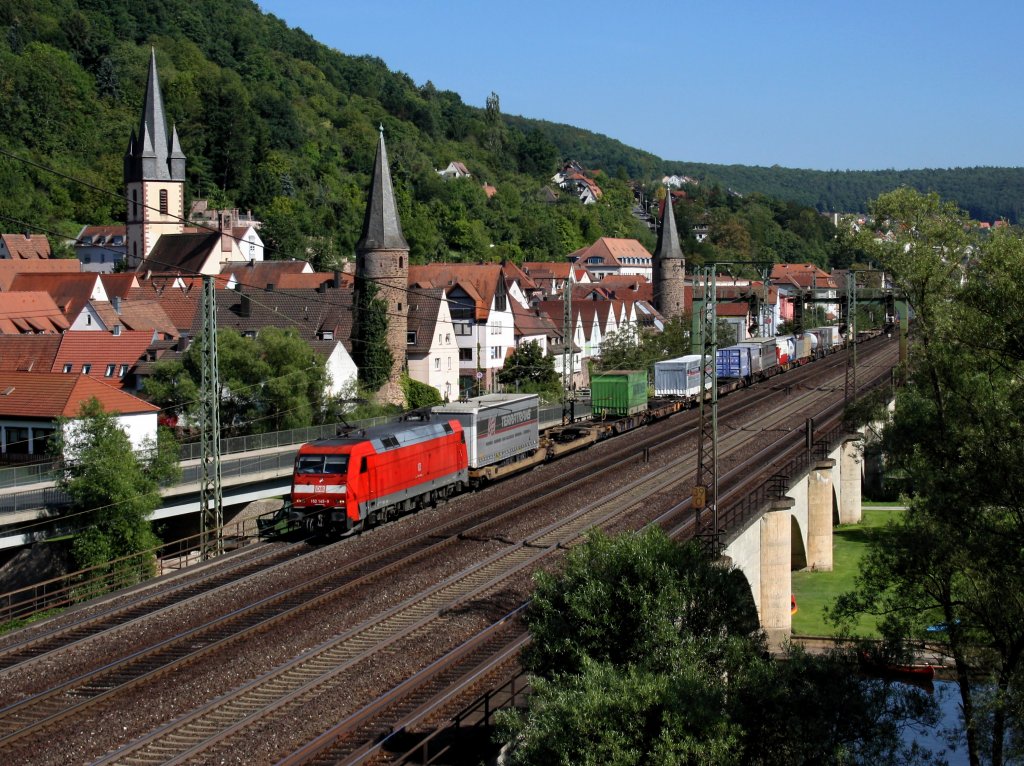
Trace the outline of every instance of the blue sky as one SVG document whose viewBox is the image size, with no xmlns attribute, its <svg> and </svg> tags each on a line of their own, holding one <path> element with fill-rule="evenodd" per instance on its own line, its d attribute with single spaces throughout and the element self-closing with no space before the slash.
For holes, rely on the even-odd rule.
<svg viewBox="0 0 1024 766">
<path fill-rule="evenodd" d="M 492 91 L 498 94 L 503 112 L 574 125 L 609 136 L 669 160 L 825 169 L 945 168 L 983 165 L 1024 166 L 1022 77 L 1019 51 L 1024 2 L 895 0 L 842 3 L 829 0 L 669 0 L 648 4 L 609 0 L 444 1 L 256 0 L 260 8 L 345 54 L 372 54 L 421 85 L 430 79 L 438 88 L 457 92 L 468 105 L 481 106 Z"/>
</svg>

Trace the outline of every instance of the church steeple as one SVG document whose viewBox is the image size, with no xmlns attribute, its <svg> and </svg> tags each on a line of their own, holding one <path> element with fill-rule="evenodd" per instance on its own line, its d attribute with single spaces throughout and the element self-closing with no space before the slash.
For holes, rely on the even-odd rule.
<svg viewBox="0 0 1024 766">
<path fill-rule="evenodd" d="M 666 319 L 682 317 L 684 309 L 684 292 L 685 258 L 682 251 L 673 211 L 671 188 L 666 186 L 666 195 L 657 244 L 652 260 L 655 306 Z"/>
<path fill-rule="evenodd" d="M 395 201 L 383 132 L 381 125 L 368 203 L 365 214 L 362 236 L 356 247 L 357 252 L 373 250 L 408 250 L 409 247 L 403 235 Z"/>
<path fill-rule="evenodd" d="M 172 137 L 168 136 L 167 123 L 156 64 L 155 49 L 151 49 L 148 77 L 143 107 L 138 131 L 132 133 L 125 159 L 125 181 L 166 180 L 185 181 L 185 157 L 178 141 L 176 129 L 172 129 Z"/>
<path fill-rule="evenodd" d="M 383 132 L 381 127 L 362 235 L 356 246 L 356 289 L 362 291 L 371 283 L 376 287 L 377 296 L 386 306 L 388 325 L 387 338 L 393 361 L 390 378 L 377 393 L 379 402 L 403 405 L 405 397 L 400 384 L 401 374 L 406 365 L 408 313 L 408 266 L 409 246 L 403 235 L 394 195 Z M 361 318 L 357 315 L 356 322 L 357 328 Z"/>
<path fill-rule="evenodd" d="M 126 219 L 127 229 L 128 261 L 130 267 L 135 267 L 148 255 L 156 241 L 163 234 L 182 233 L 184 226 L 184 184 L 186 172 L 186 158 L 182 150 L 176 129 L 173 125 L 169 134 L 157 69 L 155 49 L 151 49 L 147 84 L 138 131 L 132 131 L 124 159 L 124 178 L 128 207 Z"/>
</svg>

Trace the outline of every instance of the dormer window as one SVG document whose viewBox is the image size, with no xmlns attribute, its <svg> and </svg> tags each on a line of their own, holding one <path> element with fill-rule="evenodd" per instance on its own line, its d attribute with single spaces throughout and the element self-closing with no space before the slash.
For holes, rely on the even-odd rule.
<svg viewBox="0 0 1024 766">
<path fill-rule="evenodd" d="M 113 377 L 116 365 L 110 362 L 106 367 L 105 377 Z"/>
<path fill-rule="evenodd" d="M 65 363 L 62 368 L 62 372 L 66 374 L 71 373 L 73 368 L 73 364 L 71 363 Z"/>
<path fill-rule="evenodd" d="M 125 376 L 128 370 L 128 364 L 121 364 L 119 370 L 118 376 L 122 378 Z"/>
<path fill-rule="evenodd" d="M 407 345 L 415 345 L 417 338 L 417 333 L 414 331 L 407 331 Z"/>
<path fill-rule="evenodd" d="M 91 370 L 91 363 L 84 363 L 82 366 L 82 374 L 89 374 Z"/>
</svg>

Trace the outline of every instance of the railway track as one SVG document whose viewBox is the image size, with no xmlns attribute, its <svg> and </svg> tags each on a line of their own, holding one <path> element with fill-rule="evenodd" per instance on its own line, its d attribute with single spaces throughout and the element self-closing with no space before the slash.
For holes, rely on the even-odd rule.
<svg viewBox="0 0 1024 766">
<path fill-rule="evenodd" d="M 446 716 L 461 718 L 467 715 L 467 698 L 479 698 L 485 688 L 501 687 L 521 673 L 517 660 L 518 651 L 529 641 L 525 629 L 511 634 L 507 645 L 491 648 L 489 658 L 483 661 L 477 656 L 479 640 L 502 623 L 495 624 L 377 700 L 351 714 L 333 728 L 280 760 L 279 764 L 338 764 L 404 762 L 424 763 L 444 752 L 447 746 L 443 736 L 439 736 L 439 726 Z M 682 539 L 695 533 L 695 522 L 688 499 L 671 507 L 653 522 L 671 530 L 674 537 Z M 780 460 L 786 459 L 789 449 L 780 456 L 774 449 L 765 449 L 752 454 L 728 471 L 725 479 L 744 475 L 757 466 L 771 471 Z M 737 498 L 747 491 L 744 481 L 721 499 L 727 506 L 736 504 Z M 803 449 L 799 438 L 790 438 L 796 449 Z M 452 680 L 438 689 L 438 677 Z M 833 404 L 829 409 L 835 414 L 840 409 Z M 419 738 L 414 734 L 417 730 L 424 732 Z"/>
<path fill-rule="evenodd" d="M 141 674 L 111 683 L 116 677 L 116 668 L 105 668 L 106 680 L 80 678 L 76 686 L 50 692 L 55 697 L 64 695 L 64 703 L 48 710 L 42 699 L 35 700 L 36 709 L 44 712 L 41 717 L 18 719 L 22 712 L 29 709 L 19 704 L 0 711 L 0 725 L 7 734 L 0 742 L 0 752 L 16 743 L 27 747 L 35 735 L 43 736 L 45 732 L 54 730 L 65 718 L 82 714 L 113 701 L 128 688 L 153 681 L 162 675 L 166 676 L 172 670 L 179 670 L 202 657 L 207 657 L 254 631 L 266 631 L 279 620 L 294 618 L 300 614 L 325 610 L 330 599 L 344 597 L 344 593 L 351 594 L 354 581 L 364 587 L 370 580 L 359 580 L 356 574 L 358 567 L 354 565 L 351 571 L 337 579 L 334 587 L 338 592 L 331 596 L 323 592 L 311 597 L 308 592 L 297 600 L 286 607 L 282 600 L 270 610 L 277 612 L 268 618 L 269 612 L 264 612 L 263 619 L 253 617 L 243 620 L 240 614 L 233 616 L 238 625 L 251 621 L 244 631 L 238 631 L 228 636 L 215 637 L 214 625 L 203 625 L 174 639 L 183 644 L 193 643 L 193 651 L 174 658 L 173 654 L 165 654 L 170 660 L 160 667 L 146 669 L 146 663 L 139 657 L 127 658 L 130 663 L 144 670 Z M 603 458 L 576 465 L 543 483 L 537 482 L 529 489 L 500 498 L 491 505 L 452 522 L 443 529 L 436 529 L 424 536 L 432 539 L 429 543 L 422 540 L 412 541 L 401 551 L 396 547 L 391 553 L 393 560 L 387 564 L 382 556 L 375 564 L 363 560 L 362 565 L 370 570 L 376 568 L 378 578 L 397 568 L 410 566 L 410 557 L 436 555 L 442 547 L 456 545 L 451 541 L 473 539 L 501 540 L 501 533 L 494 531 L 506 523 L 510 514 L 524 515 L 523 509 L 515 507 L 529 495 L 535 496 L 534 508 L 553 501 L 556 497 L 579 492 L 580 485 L 589 479 L 591 483 L 599 481 L 602 475 L 612 475 L 622 467 L 622 459 Z M 678 446 L 694 435 L 695 425 L 690 418 L 684 416 L 662 432 L 639 439 L 629 447 L 630 453 L 625 462 L 637 462 L 651 450 L 663 451 L 672 446 Z M 771 395 L 790 399 L 790 407 L 796 407 L 803 398 L 814 393 L 815 387 L 807 386 L 805 391 L 801 376 L 792 376 Z M 722 407 L 729 418 L 738 418 L 755 403 L 744 403 L 743 392 L 738 392 L 727 400 L 731 405 Z M 553 547 L 542 539 L 528 537 L 529 545 L 522 543 L 523 549 Z M 686 475 L 693 467 L 687 468 L 684 458 L 674 464 L 670 474 Z M 758 424 L 736 424 L 735 439 L 741 442 L 750 435 L 743 430 Z M 299 683 L 293 679 L 290 693 L 300 694 L 297 689 L 308 684 L 321 685 L 327 681 L 306 680 Z M 672 491 L 673 482 L 668 482 L 655 489 L 654 483 L 642 492 L 652 493 Z M 580 535 L 578 529 L 574 535 L 553 544 L 554 551 Z M 758 394 L 752 394 L 763 404 L 767 396 L 763 386 Z M 536 560 L 528 556 L 521 567 L 535 566 Z M 406 638 L 413 647 L 419 639 L 413 632 Z M 823 366 L 807 372 L 807 377 L 823 373 Z M 583 519 L 578 522 L 583 530 L 595 521 Z M 536 493 L 545 486 L 550 490 L 545 496 L 537 498 Z M 236 721 L 227 725 L 228 729 L 246 725 Z M 313 587 L 311 583 L 305 583 L 292 590 L 300 590 L 304 587 Z M 190 749 L 209 745 L 194 745 L 183 752 L 198 752 Z M 209 722 L 197 725 L 201 729 L 209 729 Z M 355 653 L 346 660 L 351 668 Z M 392 634 L 397 635 L 403 631 L 392 627 Z M 367 571 L 361 576 L 372 577 L 373 571 Z M 421 546 L 422 554 L 414 552 L 417 545 Z M 623 495 L 613 502 L 626 502 Z M 167 651 L 169 647 L 161 646 L 156 651 Z M 350 586 L 342 584 L 347 575 Z M 435 606 L 434 613 L 446 609 Z M 842 365 L 841 361 L 833 360 L 833 364 Z M 205 714 L 197 714 L 196 722 Z M 268 608 L 270 604 L 262 604 L 261 608 Z M 462 599 L 474 597 L 463 594 Z M 497 587 L 498 579 L 490 587 Z M 9 718 L 13 726 L 6 726 Z M 197 644 L 204 644 L 198 649 L 194 649 Z M 159 744 L 154 753 L 164 746 Z M 644 502 L 641 498 L 632 504 Z M 456 597 L 448 595 L 449 602 Z M 295 678 L 303 678 L 300 672 Z M 247 717 L 239 720 L 251 720 Z"/>
<path fill-rule="evenodd" d="M 512 576 L 536 567 L 539 561 L 578 541 L 587 530 L 633 512 L 658 495 L 687 485 L 695 462 L 691 455 L 674 460 L 667 470 L 641 479 L 527 539 L 509 551 L 500 553 L 461 575 L 455 582 L 445 583 L 394 612 L 316 650 L 312 655 L 270 674 L 221 701 L 193 712 L 188 717 L 115 754 L 103 763 L 125 763 L 184 762 L 200 754 L 217 759 L 216 747 L 232 749 L 231 739 L 245 736 L 246 728 L 254 722 L 266 727 L 269 718 L 282 724 L 296 716 L 327 685 L 375 653 L 394 650 L 395 643 L 414 644 L 441 614 L 499 587 Z M 739 430 L 725 439 L 727 451 L 744 442 L 748 436 Z M 793 401 L 779 412 L 779 422 L 786 420 L 801 404 L 795 396 Z M 679 514 L 686 503 L 677 505 L 672 512 Z M 809 391 L 806 397 L 821 396 L 820 392 Z M 211 737 L 210 729 L 221 730 Z"/>
<path fill-rule="evenodd" d="M 80 615 L 57 621 L 52 627 L 0 648 L 0 673 L 33 660 L 38 660 L 55 651 L 70 649 L 106 631 L 128 628 L 134 623 L 199 595 L 212 593 L 226 585 L 232 584 L 279 564 L 293 560 L 307 550 L 308 546 L 303 542 L 289 545 L 273 544 L 256 547 L 246 555 L 236 555 L 211 571 L 201 571 L 157 585 L 151 585 L 126 598 L 119 598 L 107 607 L 86 610 Z"/>
</svg>

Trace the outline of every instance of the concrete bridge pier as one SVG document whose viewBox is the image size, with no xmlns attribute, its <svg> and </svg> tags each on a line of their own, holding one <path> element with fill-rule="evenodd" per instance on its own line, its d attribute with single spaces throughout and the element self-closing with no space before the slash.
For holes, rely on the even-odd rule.
<svg viewBox="0 0 1024 766">
<path fill-rule="evenodd" d="M 843 524 L 858 523 L 862 520 L 862 490 L 864 443 L 862 434 L 856 433 L 846 437 L 840 447 L 840 473 L 841 477 L 839 497 L 841 512 L 841 520 Z"/>
<path fill-rule="evenodd" d="M 820 460 L 813 465 L 807 480 L 807 566 L 813 570 L 831 571 L 833 567 L 833 487 L 832 470 L 836 463 L 833 459 Z"/>
<path fill-rule="evenodd" d="M 791 568 L 793 551 L 792 540 L 792 517 L 791 510 L 796 503 L 792 498 L 786 497 L 772 503 L 772 509 L 760 518 L 760 592 L 759 607 L 761 624 L 767 635 L 770 649 L 778 649 L 790 637 L 792 624 L 791 605 Z"/>
</svg>

